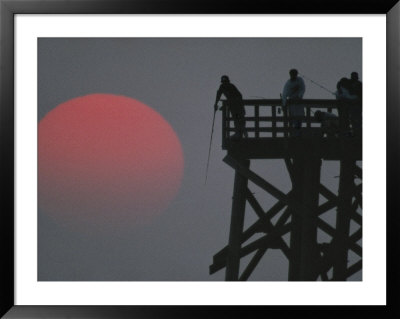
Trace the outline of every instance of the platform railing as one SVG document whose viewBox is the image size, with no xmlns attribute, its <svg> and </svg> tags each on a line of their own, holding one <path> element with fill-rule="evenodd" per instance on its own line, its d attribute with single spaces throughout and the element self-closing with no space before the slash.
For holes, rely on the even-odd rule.
<svg viewBox="0 0 400 319">
<path fill-rule="evenodd" d="M 279 99 L 248 99 L 243 100 L 246 113 L 244 118 L 245 124 L 245 133 L 242 139 L 261 139 L 268 138 L 273 139 L 286 138 L 292 136 L 295 129 L 291 127 L 290 122 L 294 120 L 301 120 L 302 124 L 300 131 L 302 136 L 318 136 L 322 138 L 336 138 L 340 137 L 344 130 L 348 130 L 348 112 L 344 111 L 348 108 L 348 104 L 338 100 L 316 99 L 306 99 L 291 103 L 304 108 L 305 116 L 289 116 L 287 107 L 282 107 L 282 101 Z M 232 115 L 229 110 L 229 105 L 227 101 L 223 101 L 222 110 L 223 114 L 222 119 L 222 129 L 223 143 L 228 139 L 236 132 Z M 318 111 L 325 112 L 331 114 L 330 123 L 318 120 L 314 114 Z"/>
</svg>

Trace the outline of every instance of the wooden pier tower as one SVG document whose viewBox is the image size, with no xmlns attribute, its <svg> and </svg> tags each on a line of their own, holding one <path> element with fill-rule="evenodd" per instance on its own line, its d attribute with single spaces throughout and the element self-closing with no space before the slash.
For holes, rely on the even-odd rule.
<svg viewBox="0 0 400 319">
<path fill-rule="evenodd" d="M 350 106 L 335 100 L 301 100 L 306 112 L 300 136 L 295 136 L 289 127 L 287 114 L 281 108 L 281 100 L 245 100 L 247 136 L 237 140 L 230 138 L 234 132 L 233 121 L 225 101 L 223 107 L 223 117 L 222 148 L 228 152 L 223 161 L 235 170 L 230 229 L 228 244 L 213 257 L 213 262 L 209 269 L 211 275 L 225 268 L 225 280 L 230 281 L 247 281 L 268 249 L 280 249 L 288 261 L 288 281 L 345 281 L 354 274 L 362 270 L 362 249 L 360 244 L 362 236 L 362 142 L 361 131 L 351 131 L 346 109 Z M 251 161 L 255 159 L 280 159 L 284 161 L 292 184 L 291 190 L 286 194 L 273 185 L 268 180 L 251 170 Z M 336 194 L 321 183 L 321 161 L 340 161 L 339 186 Z M 270 207 L 264 209 L 249 188 L 251 182 L 277 199 Z M 338 115 L 328 128 L 316 120 L 313 114 L 318 110 Z M 248 228 L 244 229 L 246 206 L 252 208 L 258 219 Z M 336 214 L 335 223 L 328 223 L 320 217 L 328 211 Z M 324 232 L 327 239 L 322 242 L 318 242 L 318 231 Z M 349 262 L 349 251 L 355 252 L 356 259 L 350 266 Z M 350 224 L 353 220 L 358 228 L 351 233 Z M 253 253 L 249 262 L 245 266 L 243 258 Z M 285 241 L 284 236 L 290 233 L 290 240 Z"/>
</svg>

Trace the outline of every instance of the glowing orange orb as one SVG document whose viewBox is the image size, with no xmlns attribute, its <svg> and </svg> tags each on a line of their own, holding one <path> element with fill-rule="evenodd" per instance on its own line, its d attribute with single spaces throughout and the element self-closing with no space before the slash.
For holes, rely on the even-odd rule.
<svg viewBox="0 0 400 319">
<path fill-rule="evenodd" d="M 183 154 L 179 139 L 172 128 L 160 114 L 144 104 L 131 98 L 107 94 L 93 94 L 70 100 L 61 104 L 48 113 L 39 123 L 38 153 L 39 209 L 58 221 L 75 226 L 99 225 L 104 226 L 135 224 L 147 221 L 163 211 L 178 192 L 183 174 Z"/>
</svg>

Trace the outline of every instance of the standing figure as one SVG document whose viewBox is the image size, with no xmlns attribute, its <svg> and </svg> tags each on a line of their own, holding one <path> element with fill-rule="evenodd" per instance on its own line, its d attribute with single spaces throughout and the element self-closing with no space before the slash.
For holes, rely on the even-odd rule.
<svg viewBox="0 0 400 319">
<path fill-rule="evenodd" d="M 244 121 L 245 112 L 242 95 L 238 89 L 230 81 L 228 76 L 224 75 L 221 78 L 221 84 L 217 92 L 216 99 L 214 106 L 215 112 L 218 108 L 218 103 L 220 99 L 222 94 L 226 97 L 228 107 L 233 118 L 235 127 L 235 134 L 231 137 L 236 138 L 241 138 L 244 134 L 247 138 L 247 132 L 245 132 L 245 119 Z"/>
<path fill-rule="evenodd" d="M 337 84 L 336 98 L 339 100 L 348 101 L 354 101 L 358 98 L 357 95 L 353 94 L 353 92 L 351 89 L 352 84 L 350 79 L 344 77 L 340 79 L 340 80 Z"/>
<path fill-rule="evenodd" d="M 298 77 L 298 71 L 295 69 L 291 69 L 289 72 L 290 78 L 284 86 L 282 96 L 282 105 L 285 109 L 288 104 L 289 116 L 293 117 L 305 116 L 304 108 L 301 104 L 295 103 L 302 99 L 305 92 L 305 86 L 304 82 L 302 78 Z M 298 130 L 301 128 L 302 123 L 300 119 L 291 119 L 289 122 L 290 126 Z M 298 131 L 295 135 L 299 135 Z"/>
<path fill-rule="evenodd" d="M 360 80 L 359 82 L 359 77 L 357 72 L 353 72 L 352 71 L 351 76 L 349 83 L 349 87 L 350 93 L 356 96 L 359 101 L 362 101 L 362 84 Z"/>
<path fill-rule="evenodd" d="M 339 114 L 341 123 L 342 131 L 346 133 L 347 132 L 361 136 L 362 108 L 362 83 L 358 79 L 358 72 L 352 72 L 350 79 L 346 78 L 342 78 L 337 84 L 337 90 L 336 95 L 337 99 L 342 101 L 341 106 L 339 110 Z M 351 125 L 352 132 L 349 130 Z"/>
<path fill-rule="evenodd" d="M 357 72 L 352 72 L 351 74 L 350 85 L 350 93 L 356 96 L 357 97 L 352 106 L 349 113 L 350 113 L 350 121 L 351 121 L 354 134 L 361 136 L 362 128 L 362 83 L 359 79 L 358 74 Z"/>
</svg>

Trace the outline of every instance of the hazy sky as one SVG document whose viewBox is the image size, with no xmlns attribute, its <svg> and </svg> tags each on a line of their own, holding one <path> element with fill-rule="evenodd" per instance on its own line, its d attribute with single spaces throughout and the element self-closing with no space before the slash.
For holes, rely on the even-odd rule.
<svg viewBox="0 0 400 319">
<path fill-rule="evenodd" d="M 224 269 L 211 276 L 207 273 L 213 256 L 228 243 L 234 170 L 221 161 L 227 152 L 221 149 L 221 114 L 217 112 L 207 185 L 204 182 L 215 96 L 222 75 L 226 73 L 242 93 L 244 98 L 279 98 L 290 68 L 297 68 L 301 73 L 333 91 L 338 80 L 354 71 L 358 72 L 362 81 L 362 40 L 350 38 L 256 38 L 252 39 L 224 38 L 173 38 L 59 39 L 41 38 L 38 47 L 38 91 L 39 120 L 59 104 L 73 98 L 94 93 L 107 93 L 131 97 L 144 103 L 160 113 L 171 125 L 180 139 L 184 155 L 184 175 L 179 193 L 164 213 L 149 224 L 124 228 L 107 235 L 70 229 L 49 218 L 39 207 L 39 251 L 38 266 L 39 280 L 114 280 L 135 281 L 166 280 L 171 281 L 224 280 Z M 249 280 L 287 280 L 287 259 L 277 250 L 269 250 Z M 291 186 L 283 160 L 252 161 L 252 168 L 280 190 L 288 192 Z M 338 162 L 323 162 L 321 178 L 324 184 L 336 193 L 338 184 Z M 305 80 L 306 88 L 304 98 L 334 98 L 330 93 Z M 266 209 L 274 204 L 274 199 L 254 186 L 254 192 Z M 247 210 L 248 219 L 245 224 L 249 224 L 254 213 Z"/>
</svg>

